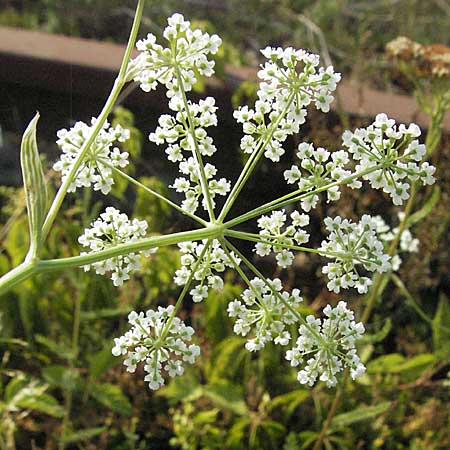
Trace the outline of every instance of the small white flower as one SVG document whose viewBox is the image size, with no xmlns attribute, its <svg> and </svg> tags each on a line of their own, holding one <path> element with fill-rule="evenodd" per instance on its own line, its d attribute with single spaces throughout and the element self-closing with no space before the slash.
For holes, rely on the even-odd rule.
<svg viewBox="0 0 450 450">
<path fill-rule="evenodd" d="M 112 207 L 107 207 L 104 213 L 96 220 L 91 224 L 91 228 L 87 228 L 77 241 L 85 247 L 89 247 L 92 252 L 97 252 L 124 243 L 135 242 L 146 236 L 148 225 L 145 220 L 134 219 L 130 221 L 127 215 Z M 140 269 L 140 255 L 133 252 L 128 254 L 114 257 L 88 265 L 83 266 L 85 271 L 87 271 L 93 268 L 97 274 L 104 274 L 111 271 L 111 278 L 115 286 L 121 286 L 123 282 L 129 279 L 130 272 Z M 146 256 L 157 251 L 157 247 L 149 250 L 140 252 Z M 83 251 L 80 255 L 87 254 Z"/>
<path fill-rule="evenodd" d="M 232 262 L 221 246 L 218 240 L 213 240 L 206 250 L 201 259 L 193 276 L 194 280 L 198 282 L 197 286 L 189 290 L 194 302 L 200 302 L 207 297 L 209 288 L 216 289 L 221 289 L 224 283 L 218 273 L 223 273 L 227 267 L 234 267 Z M 181 268 L 175 272 L 174 282 L 178 285 L 182 285 L 186 284 L 201 256 L 208 241 L 201 242 L 186 242 L 178 244 L 181 254 Z M 231 253 L 235 264 L 240 264 L 240 259 L 233 253 Z"/>
<path fill-rule="evenodd" d="M 334 309 L 329 304 L 323 311 L 326 317 L 323 321 L 312 316 L 306 316 L 306 324 L 301 325 L 299 329 L 299 336 L 294 347 L 286 352 L 286 358 L 293 368 L 305 364 L 304 368 L 299 370 L 297 379 L 302 384 L 314 385 L 318 378 L 326 383 L 328 387 L 336 386 L 337 380 L 336 375 L 346 367 L 350 369 L 352 379 L 362 376 L 365 372 L 365 368 L 356 352 L 355 342 L 361 339 L 364 332 L 364 324 L 355 322 L 353 312 L 348 309 L 345 302 L 340 301 Z"/>
<path fill-rule="evenodd" d="M 197 345 L 189 344 L 194 333 L 192 327 L 186 325 L 179 318 L 174 317 L 169 321 L 173 314 L 174 306 L 169 306 L 165 308 L 159 306 L 157 310 L 148 310 L 145 314 L 132 311 L 127 318 L 132 328 L 124 334 L 126 335 L 114 339 L 115 344 L 112 350 L 113 356 L 127 355 L 124 364 L 129 372 L 134 372 L 140 362 L 144 363 L 144 370 L 147 374 L 144 379 L 149 385 L 150 389 L 155 390 L 164 385 L 163 370 L 171 377 L 182 375 L 184 371 L 183 361 L 192 364 L 200 353 L 200 349 Z"/>
<path fill-rule="evenodd" d="M 365 129 L 358 129 L 353 133 L 347 130 L 343 135 L 343 144 L 359 163 L 356 167 L 356 171 L 365 171 L 378 165 L 383 165 L 382 169 L 365 174 L 362 178 L 368 181 L 374 189 L 381 189 L 390 195 L 395 205 L 402 205 L 409 197 L 410 181 L 421 180 L 423 184 L 433 184 L 435 180 L 433 176 L 435 168 L 426 161 L 419 165 L 426 153 L 425 145 L 419 143 L 415 138 L 421 136 L 420 128 L 415 124 L 411 124 L 407 127 L 401 123 L 398 129 L 393 119 L 389 119 L 385 114 L 378 114 L 374 123 Z"/>
<path fill-rule="evenodd" d="M 366 293 L 371 283 L 370 279 L 359 274 L 358 267 L 362 267 L 367 271 L 381 273 L 391 269 L 390 258 L 384 251 L 384 247 L 376 232 L 376 224 L 370 216 L 364 215 L 359 223 L 355 224 L 338 216 L 334 219 L 327 217 L 324 222 L 329 234 L 328 239 L 323 241 L 318 250 L 326 257 L 335 260 L 323 267 L 322 272 L 328 276 L 329 281 L 327 286 L 332 292 L 339 293 L 342 288 L 355 287 L 359 293 Z"/>
<path fill-rule="evenodd" d="M 276 254 L 276 260 L 278 265 L 284 269 L 291 265 L 294 259 L 293 253 L 289 251 L 289 247 L 293 245 L 300 245 L 309 241 L 309 234 L 300 228 L 309 224 L 309 216 L 302 214 L 295 210 L 290 216 L 292 224 L 285 228 L 286 216 L 285 211 L 280 211 L 273 211 L 270 216 L 263 215 L 258 221 L 258 225 L 261 229 L 260 234 L 262 242 L 256 243 L 254 251 L 260 256 L 266 256 L 273 252 Z"/>
<path fill-rule="evenodd" d="M 265 281 L 258 278 L 253 278 L 248 289 L 241 294 L 241 300 L 236 299 L 229 303 L 227 311 L 230 317 L 237 318 L 234 327 L 234 333 L 245 336 L 251 333 L 253 337 L 247 341 L 246 348 L 250 351 L 257 351 L 264 347 L 266 343 L 272 341 L 276 344 L 287 345 L 291 337 L 285 326 L 297 322 L 297 318 L 291 310 L 297 308 L 302 300 L 299 289 L 294 289 L 291 294 L 282 290 L 282 285 L 279 279 Z"/>
<path fill-rule="evenodd" d="M 111 166 L 121 168 L 125 167 L 128 163 L 128 152 L 121 152 L 117 147 L 112 147 L 115 142 L 124 142 L 129 139 L 130 134 L 129 130 L 123 128 L 119 125 L 110 128 L 109 122 L 105 122 L 102 128 L 88 150 L 81 164 L 78 169 L 74 179 L 68 188 L 68 192 L 73 192 L 80 187 L 88 187 L 93 186 L 93 190 L 100 191 L 105 195 L 110 192 L 111 187 L 114 183 Z M 58 161 L 53 165 L 53 169 L 62 173 L 62 181 L 64 182 L 80 152 L 81 148 L 89 137 L 96 122 L 94 117 L 90 126 L 82 122 L 77 122 L 70 130 L 62 129 L 57 132 L 58 139 L 56 143 L 61 149 L 63 153 Z"/>
</svg>

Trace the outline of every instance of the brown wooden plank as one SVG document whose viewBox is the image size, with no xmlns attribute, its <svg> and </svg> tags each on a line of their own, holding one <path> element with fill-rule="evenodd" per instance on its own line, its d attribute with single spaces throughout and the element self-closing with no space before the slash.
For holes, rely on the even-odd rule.
<svg viewBox="0 0 450 450">
<path fill-rule="evenodd" d="M 51 34 L 8 27 L 0 27 L 0 79 L 11 82 L 15 81 L 29 85 L 38 85 L 61 91 L 72 90 L 76 92 L 84 92 L 88 95 L 104 95 L 108 92 L 115 74 L 119 69 L 125 46 L 111 43 Z M 358 83 L 343 81 L 338 87 L 343 109 L 351 114 L 366 117 L 373 117 L 379 112 L 384 112 L 400 122 L 415 122 L 426 128 L 429 120 L 420 112 L 413 97 L 371 89 Z M 238 68 L 227 65 L 226 69 L 227 79 L 224 85 L 216 79 L 209 80 L 208 85 L 216 90 L 224 90 L 224 95 L 241 81 L 247 79 L 255 79 L 257 70 L 253 68 Z M 450 130 L 450 113 L 444 119 L 444 127 Z M 138 100 L 136 94 L 133 99 Z"/>
</svg>

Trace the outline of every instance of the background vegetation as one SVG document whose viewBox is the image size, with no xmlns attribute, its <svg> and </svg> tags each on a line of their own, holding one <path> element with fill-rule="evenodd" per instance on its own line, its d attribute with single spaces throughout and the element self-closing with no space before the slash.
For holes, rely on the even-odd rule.
<svg viewBox="0 0 450 450">
<path fill-rule="evenodd" d="M 44 274 L 17 287 L 0 300 L 0 449 L 108 449 L 259 450 L 272 449 L 295 450 L 313 448 L 337 392 L 320 384 L 313 389 L 301 388 L 277 347 L 271 345 L 259 354 L 248 354 L 243 339 L 234 335 L 225 311 L 227 302 L 240 295 L 241 281 L 229 273 L 224 290 L 199 305 L 186 303 L 182 313 L 198 331 L 202 354 L 199 364 L 155 394 L 150 392 L 139 374 L 127 374 L 111 353 L 112 339 L 125 331 L 127 312 L 173 303 L 178 293 L 170 280 L 179 263 L 176 249 L 164 248 L 144 264 L 143 270 L 122 288 L 114 288 L 110 280 L 81 270 Z M 366 339 L 359 350 L 369 370 L 358 383 L 347 383 L 325 435 L 324 449 L 444 450 L 450 448 L 450 329 L 448 237 L 449 166 L 448 131 L 444 129 L 432 157 L 441 189 L 421 192 L 417 197 L 411 230 L 420 240 L 420 254 L 406 256 L 398 279 L 390 280 L 382 296 L 377 299 Z M 390 65 L 384 55 L 384 44 L 401 33 L 423 43 L 448 42 L 449 2 L 404 0 L 364 1 L 281 1 L 149 2 L 142 31 L 160 32 L 167 15 L 176 9 L 224 36 L 227 50 L 222 61 L 250 65 L 258 59 L 257 49 L 271 43 L 316 49 L 347 73 L 376 85 L 396 85 L 411 91 L 414 85 L 398 72 L 384 70 Z M 126 36 L 134 2 L 117 0 L 9 1 L 0 12 L 0 23 L 119 41 Z M 27 228 L 22 190 L 4 185 L 0 191 L 0 274 L 22 261 L 27 249 Z M 47 256 L 62 257 L 78 253 L 77 237 L 104 206 L 99 199 L 87 191 L 79 197 L 72 196 L 50 236 Z M 314 312 L 340 298 L 328 292 L 320 275 L 320 259 L 299 254 L 291 272 L 277 272 L 272 260 L 257 261 L 267 275 L 281 276 L 287 286 L 300 286 L 305 300 L 305 312 Z M 133 216 L 148 219 L 152 232 L 168 233 L 189 226 L 159 202 L 120 183 L 115 187 L 113 205 Z M 397 226 L 397 208 L 389 207 L 379 193 L 346 191 L 337 206 L 322 204 L 313 217 L 315 245 L 322 239 L 321 218 L 337 213 L 353 218 L 363 211 L 382 215 L 389 224 Z M 338 116 L 311 114 L 301 138 L 337 150 L 343 128 Z M 139 176 L 144 137 L 149 131 L 135 129 L 133 113 L 119 107 L 113 117 L 124 126 L 133 128 L 132 140 L 127 146 Z M 249 202 L 259 186 L 278 175 L 263 168 L 257 183 L 249 185 Z M 360 315 L 365 303 L 361 297 L 345 296 Z M 149 176 L 144 183 L 164 190 L 161 180 Z M 371 122 L 350 117 L 351 128 Z M 294 141 L 283 163 L 290 168 Z M 52 185 L 57 186 L 55 173 L 47 172 Z M 123 19 L 123 27 L 117 27 L 118 18 Z"/>
</svg>

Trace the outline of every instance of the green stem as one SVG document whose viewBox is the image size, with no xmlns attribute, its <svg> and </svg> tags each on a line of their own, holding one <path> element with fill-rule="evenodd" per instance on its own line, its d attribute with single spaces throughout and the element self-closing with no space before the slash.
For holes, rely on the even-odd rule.
<svg viewBox="0 0 450 450">
<path fill-rule="evenodd" d="M 81 296 L 77 295 L 74 302 L 74 317 L 72 335 L 72 349 L 74 357 L 70 362 L 70 368 L 73 370 L 75 366 L 75 362 L 79 352 L 79 338 L 80 326 L 81 304 Z M 71 417 L 70 419 L 73 399 L 73 391 L 70 389 L 66 391 L 64 408 L 65 412 L 62 425 L 62 431 L 61 433 L 63 437 L 67 434 L 67 430 L 70 423 Z M 64 441 L 60 441 L 59 450 L 65 450 L 65 445 Z"/>
<path fill-rule="evenodd" d="M 265 149 L 265 148 L 272 138 L 280 123 L 286 114 L 292 102 L 295 97 L 295 93 L 292 93 L 285 107 L 282 111 L 277 119 L 272 125 L 270 130 L 265 140 L 261 142 L 260 146 L 255 150 L 247 161 L 239 177 L 226 201 L 218 218 L 219 222 L 222 222 L 225 218 L 251 174 L 262 155 Z"/>
<path fill-rule="evenodd" d="M 226 229 L 224 232 L 225 236 L 233 237 L 235 238 L 252 242 L 269 244 L 273 246 L 291 250 L 300 251 L 316 254 L 323 256 L 338 257 L 342 258 L 348 255 L 338 253 L 323 251 L 317 249 L 294 245 L 279 243 L 275 243 L 263 238 L 266 237 L 262 235 Z"/>
<path fill-rule="evenodd" d="M 299 201 L 312 195 L 326 191 L 331 188 L 337 186 L 348 184 L 357 179 L 363 176 L 380 169 L 382 165 L 377 165 L 370 168 L 352 175 L 342 180 L 336 181 L 325 185 L 308 192 L 301 194 L 302 191 L 298 190 L 292 192 L 252 210 L 225 223 L 225 227 L 229 228 L 268 212 L 272 211 L 277 208 L 280 208 L 294 202 Z"/>
<path fill-rule="evenodd" d="M 4 275 L 0 278 L 0 295 L 4 294 L 16 285 L 29 278 L 38 271 L 38 262 L 34 261 L 26 261 L 9 272 Z"/>
<path fill-rule="evenodd" d="M 207 224 L 207 222 L 199 217 L 184 210 L 180 206 L 168 199 L 164 196 L 141 183 L 121 170 L 109 164 L 105 164 L 115 172 L 127 180 L 131 183 L 149 193 L 166 203 L 178 211 L 196 221 L 205 227 Z"/>
<path fill-rule="evenodd" d="M 416 192 L 416 184 L 412 184 L 411 189 L 411 193 L 404 211 L 404 216 L 398 228 L 398 230 L 394 238 L 389 247 L 387 254 L 392 258 L 397 252 L 398 244 L 403 233 L 406 227 L 407 221 L 412 211 Z M 385 273 L 377 275 L 373 285 L 365 308 L 361 317 L 361 320 L 364 324 L 368 321 L 376 300 L 382 292 L 380 292 L 384 283 L 385 277 L 391 272 L 385 272 Z"/>
<path fill-rule="evenodd" d="M 303 316 L 296 310 L 281 296 L 279 292 L 275 291 L 271 285 L 267 281 L 265 276 L 243 255 L 235 246 L 225 239 L 222 239 L 228 248 L 230 250 L 237 254 L 248 268 L 269 287 L 273 295 L 277 297 L 280 302 L 284 304 L 284 306 L 292 312 L 297 318 L 308 330 L 311 333 L 321 342 L 325 345 L 324 339 L 317 333 L 315 329 L 311 328 Z"/>
<path fill-rule="evenodd" d="M 201 154 L 195 132 L 195 128 L 192 115 L 190 110 L 189 105 L 184 88 L 183 79 L 179 66 L 175 65 L 176 75 L 182 96 L 184 106 L 188 120 L 189 130 L 194 144 L 193 155 L 196 164 L 199 172 L 200 183 L 203 195 L 205 199 L 208 213 L 211 222 L 215 223 L 215 215 L 208 183 L 205 172 Z"/>
<path fill-rule="evenodd" d="M 167 321 L 165 326 L 160 336 L 159 341 L 163 342 L 170 328 L 170 326 L 180 307 L 184 298 L 187 293 L 189 289 L 196 272 L 200 265 L 204 256 L 208 250 L 211 244 L 212 240 L 210 238 L 205 245 L 195 264 L 192 269 L 191 273 L 175 305 L 174 309 L 171 314 L 171 315 Z"/>
<path fill-rule="evenodd" d="M 135 43 L 143 11 L 145 0 L 139 0 L 136 11 L 128 42 L 118 75 L 115 81 L 110 94 L 88 137 L 80 149 L 79 153 L 70 170 L 65 180 L 61 185 L 55 197 L 46 217 L 43 227 L 42 234 L 42 240 L 44 241 L 48 234 L 63 202 L 69 187 L 75 178 L 78 170 L 83 161 L 86 154 L 102 128 L 114 105 L 121 90 L 126 82 L 126 72 Z"/>
<path fill-rule="evenodd" d="M 239 265 L 233 256 L 228 247 L 228 242 L 224 239 L 220 239 L 220 243 L 221 243 L 223 249 L 227 255 L 235 269 L 247 285 L 250 290 L 254 293 L 256 297 L 259 301 L 262 308 L 266 309 L 265 305 L 264 304 L 260 295 L 255 289 L 248 278 L 240 267 Z"/>
<path fill-rule="evenodd" d="M 176 233 L 160 236 L 153 236 L 136 242 L 120 244 L 116 246 L 100 251 L 78 256 L 58 259 L 34 261 L 25 262 L 0 278 L 0 296 L 22 281 L 29 278 L 34 274 L 38 272 L 50 270 L 58 270 L 92 264 L 113 257 L 162 246 L 173 245 L 182 242 L 200 240 L 219 237 L 223 234 L 223 226 L 217 225 L 210 225 L 202 229 Z"/>
</svg>

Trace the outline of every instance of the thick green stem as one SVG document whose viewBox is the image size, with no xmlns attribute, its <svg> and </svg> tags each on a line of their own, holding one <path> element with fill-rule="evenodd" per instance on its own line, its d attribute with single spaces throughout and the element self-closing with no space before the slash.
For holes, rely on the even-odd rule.
<svg viewBox="0 0 450 450">
<path fill-rule="evenodd" d="M 154 236 L 135 242 L 122 244 L 100 251 L 78 256 L 51 260 L 44 260 L 32 262 L 25 262 L 0 278 L 0 296 L 24 280 L 29 278 L 36 273 L 49 270 L 58 270 L 92 264 L 113 257 L 163 246 L 172 245 L 182 242 L 194 240 L 200 240 L 219 237 L 223 234 L 223 226 L 215 225 L 210 225 L 202 229 L 176 233 L 160 236 Z"/>
<path fill-rule="evenodd" d="M 136 11 L 128 42 L 119 72 L 109 96 L 89 136 L 83 144 L 76 159 L 73 164 L 66 178 L 60 187 L 47 214 L 42 231 L 42 240 L 45 240 L 54 222 L 68 190 L 70 186 L 77 174 L 78 170 L 91 146 L 102 128 L 114 105 L 126 81 L 126 72 L 135 43 L 143 11 L 145 0 L 139 0 Z"/>
<path fill-rule="evenodd" d="M 18 284 L 25 280 L 29 278 L 38 271 L 38 263 L 31 261 L 26 261 L 1 277 L 0 280 L 0 295 L 4 294 Z"/>
</svg>

